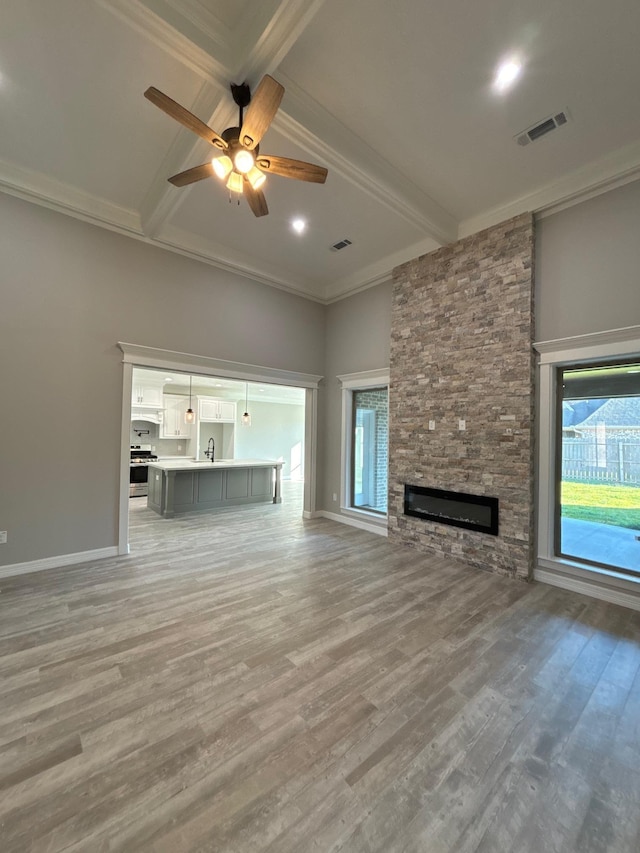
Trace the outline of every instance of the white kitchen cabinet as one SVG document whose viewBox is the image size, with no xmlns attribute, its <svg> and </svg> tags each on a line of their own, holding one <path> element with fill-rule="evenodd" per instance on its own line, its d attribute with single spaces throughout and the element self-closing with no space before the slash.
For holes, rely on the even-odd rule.
<svg viewBox="0 0 640 853">
<path fill-rule="evenodd" d="M 160 380 L 157 384 L 146 379 L 143 383 L 135 382 L 132 389 L 132 407 L 144 407 L 163 408 L 163 388 L 164 382 Z"/>
<path fill-rule="evenodd" d="M 175 439 L 179 438 L 188 439 L 192 437 L 193 433 L 193 425 L 185 423 L 185 414 L 189 405 L 189 397 L 176 395 L 164 395 L 164 417 L 160 429 L 159 437 L 164 438 Z"/>
<path fill-rule="evenodd" d="M 207 397 L 198 397 L 198 420 L 201 422 L 235 423 L 237 404 L 234 402 Z"/>
</svg>

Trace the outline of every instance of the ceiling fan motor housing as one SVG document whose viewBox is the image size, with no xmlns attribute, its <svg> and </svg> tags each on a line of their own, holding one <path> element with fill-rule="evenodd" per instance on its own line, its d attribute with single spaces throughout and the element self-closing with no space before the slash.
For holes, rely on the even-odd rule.
<svg viewBox="0 0 640 853">
<path fill-rule="evenodd" d="M 222 132 L 221 136 L 229 144 L 228 155 L 233 163 L 235 163 L 235 155 L 240 151 L 247 151 L 240 141 L 240 137 L 241 127 L 229 127 Z M 249 153 L 253 153 L 254 162 L 256 161 L 259 151 L 259 144 Z"/>
</svg>

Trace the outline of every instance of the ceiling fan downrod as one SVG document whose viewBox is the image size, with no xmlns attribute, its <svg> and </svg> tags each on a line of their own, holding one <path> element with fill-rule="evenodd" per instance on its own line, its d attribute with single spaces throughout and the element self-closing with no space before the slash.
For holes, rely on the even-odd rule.
<svg viewBox="0 0 640 853">
<path fill-rule="evenodd" d="M 243 114 L 244 110 L 249 104 L 251 100 L 251 93 L 248 85 L 246 82 L 242 84 L 229 84 L 234 102 L 239 106 L 239 119 L 238 126 L 240 129 L 243 125 Z"/>
</svg>

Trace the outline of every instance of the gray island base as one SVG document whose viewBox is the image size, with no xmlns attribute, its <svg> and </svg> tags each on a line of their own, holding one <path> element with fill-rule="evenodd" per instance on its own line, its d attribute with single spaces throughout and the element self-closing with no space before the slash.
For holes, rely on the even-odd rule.
<svg viewBox="0 0 640 853">
<path fill-rule="evenodd" d="M 148 464 L 148 507 L 164 517 L 172 517 L 179 513 L 216 509 L 230 506 L 264 502 L 281 503 L 281 477 L 282 461 L 246 459 L 242 460 L 196 461 L 171 461 Z"/>
</svg>

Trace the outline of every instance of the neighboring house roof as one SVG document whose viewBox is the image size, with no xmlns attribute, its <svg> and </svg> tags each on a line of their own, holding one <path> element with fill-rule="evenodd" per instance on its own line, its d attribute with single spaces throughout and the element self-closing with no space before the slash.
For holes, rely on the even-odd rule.
<svg viewBox="0 0 640 853">
<path fill-rule="evenodd" d="M 640 397 L 620 397 L 609 399 L 600 407 L 589 415 L 581 422 L 574 425 L 577 429 L 594 428 L 602 423 L 609 427 L 617 427 L 636 428 L 640 431 Z"/>
<path fill-rule="evenodd" d="M 575 426 L 583 421 L 602 406 L 608 400 L 604 399 L 586 400 L 581 399 L 577 400 L 564 400 L 562 404 L 562 423 L 563 427 L 570 427 Z"/>
</svg>

